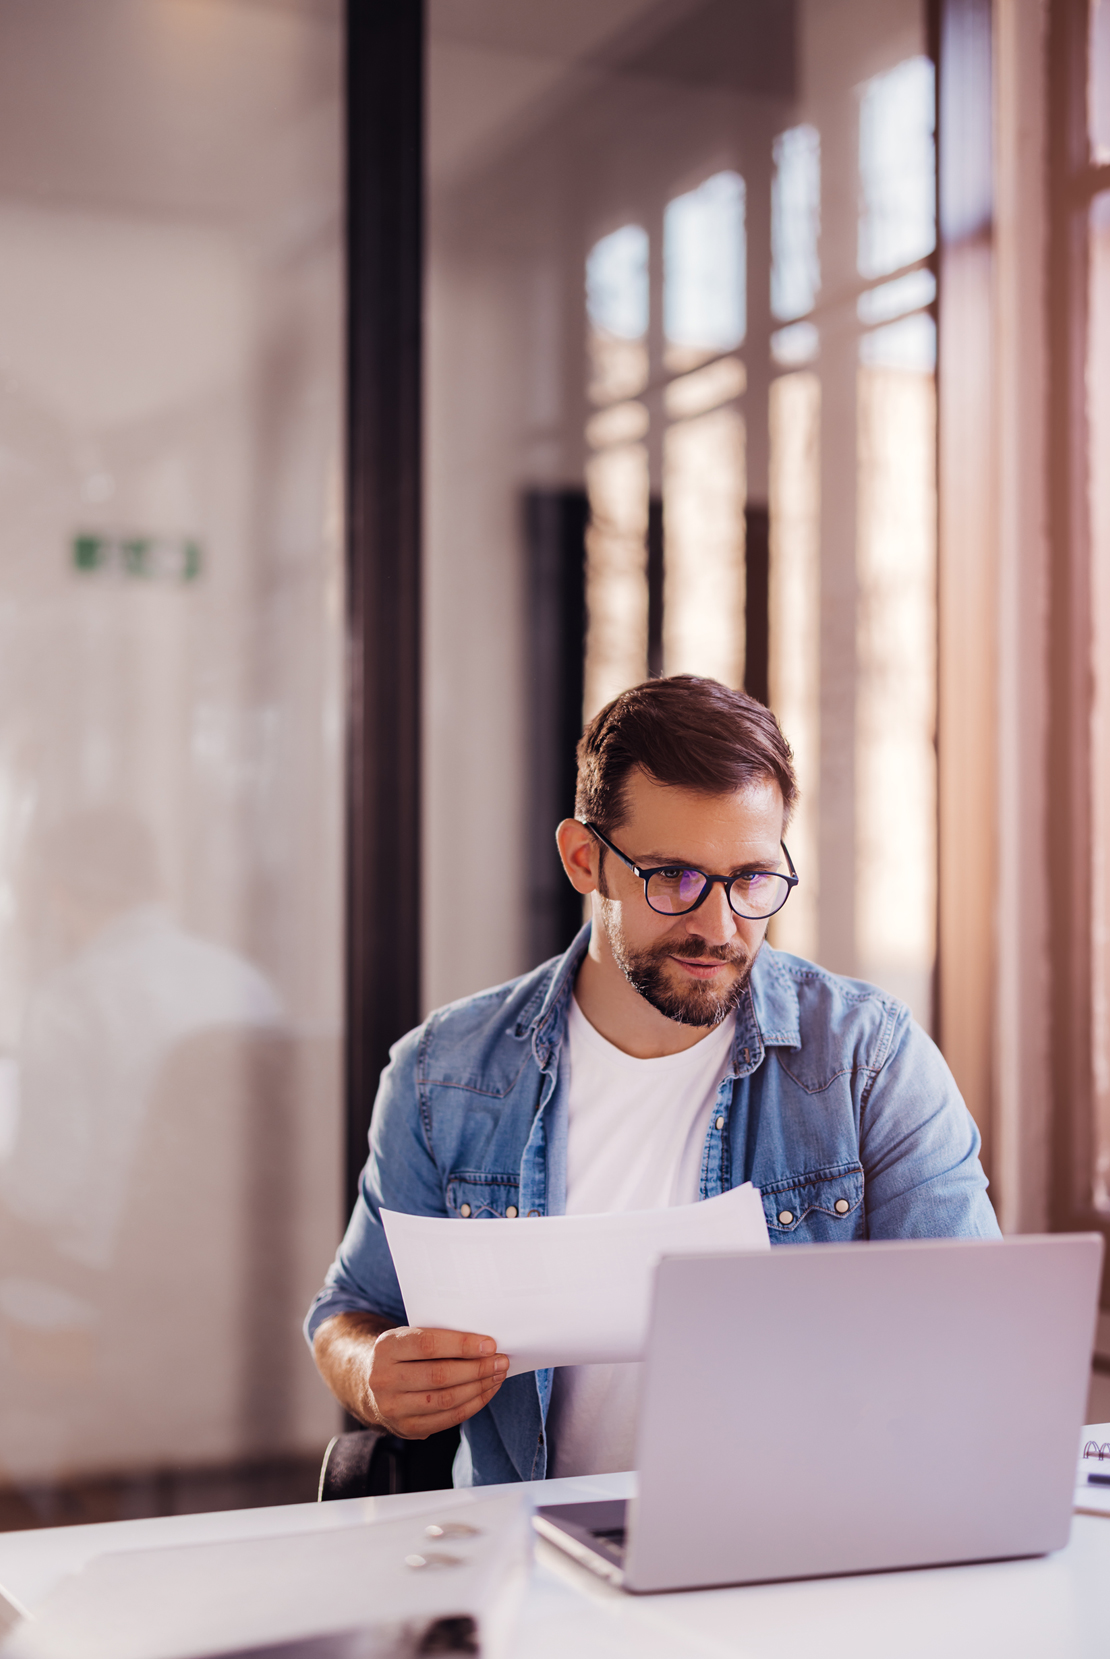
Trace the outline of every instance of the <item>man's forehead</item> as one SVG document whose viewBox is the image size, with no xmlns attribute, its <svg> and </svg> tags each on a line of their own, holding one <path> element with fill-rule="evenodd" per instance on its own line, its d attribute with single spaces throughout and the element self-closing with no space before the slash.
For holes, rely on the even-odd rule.
<svg viewBox="0 0 1110 1659">
<path fill-rule="evenodd" d="M 762 775 L 740 790 L 709 794 L 659 783 L 638 768 L 628 776 L 623 827 L 667 842 L 696 840 L 721 841 L 768 839 L 775 849 L 782 832 L 783 800 L 777 780 Z"/>
</svg>

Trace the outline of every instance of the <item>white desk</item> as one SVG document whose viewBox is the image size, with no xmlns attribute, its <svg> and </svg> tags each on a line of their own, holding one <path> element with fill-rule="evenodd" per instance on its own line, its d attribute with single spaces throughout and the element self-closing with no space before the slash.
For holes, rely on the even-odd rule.
<svg viewBox="0 0 1110 1659">
<path fill-rule="evenodd" d="M 1051 1557 L 1026 1561 L 636 1598 L 612 1589 L 543 1543 L 539 1544 L 518 1623 L 518 1652 L 535 1659 L 676 1659 L 687 1655 L 715 1659 L 777 1659 L 796 1651 L 835 1659 L 996 1659 L 1105 1659 L 1110 1650 L 1110 1520 L 1079 1515 L 1067 1549 Z M 349 1527 L 381 1515 L 428 1508 L 429 1494 L 410 1495 L 0 1534 L 0 1582 L 31 1609 L 60 1578 L 101 1552 Z M 537 1482 L 530 1489 L 541 1502 L 627 1496 L 632 1476 Z M 445 1495 L 444 1506 L 464 1506 L 474 1500 L 470 1493 Z M 1091 1427 L 1092 1437 L 1110 1440 L 1110 1423 Z"/>
</svg>

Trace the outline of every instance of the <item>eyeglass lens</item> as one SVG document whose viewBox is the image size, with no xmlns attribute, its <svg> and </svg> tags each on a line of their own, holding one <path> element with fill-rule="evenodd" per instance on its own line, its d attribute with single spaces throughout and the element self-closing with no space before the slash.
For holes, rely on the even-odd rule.
<svg viewBox="0 0 1110 1659">
<path fill-rule="evenodd" d="M 782 906 L 789 892 L 789 882 L 786 877 L 776 873 L 758 872 L 750 876 L 739 876 L 731 885 L 729 895 L 731 906 L 736 913 L 752 920 L 774 914 Z M 690 869 L 654 872 L 647 881 L 646 895 L 649 905 L 660 914 L 680 914 L 692 909 L 704 892 L 707 880 L 700 872 Z"/>
</svg>

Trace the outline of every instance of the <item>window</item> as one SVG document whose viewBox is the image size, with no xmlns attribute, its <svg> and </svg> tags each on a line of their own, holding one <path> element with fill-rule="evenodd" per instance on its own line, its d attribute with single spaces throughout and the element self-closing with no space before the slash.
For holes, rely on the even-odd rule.
<svg viewBox="0 0 1110 1659">
<path fill-rule="evenodd" d="M 586 423 L 586 480 L 591 522 L 587 535 L 586 598 L 588 625 L 585 646 L 584 707 L 589 717 L 626 686 L 644 677 L 647 669 L 648 633 L 647 545 L 649 485 L 646 439 L 649 421 L 646 405 L 633 399 L 646 388 L 649 374 L 647 341 L 650 301 L 647 233 L 641 225 L 627 224 L 605 235 L 592 247 L 586 261 L 586 305 L 588 316 L 589 398 L 598 409 Z"/>
<path fill-rule="evenodd" d="M 573 781 L 552 737 L 558 689 L 564 733 L 649 671 L 711 673 L 772 703 L 795 749 L 803 792 L 789 840 L 802 883 L 774 925 L 774 941 L 909 996 L 919 1017 L 931 1023 L 936 863 L 934 738 L 936 493 L 933 461 L 935 157 L 926 7 L 899 5 L 752 9 L 699 3 L 679 16 L 608 0 L 581 14 L 553 6 L 485 12 L 433 3 L 430 11 L 426 551 L 426 1001 L 429 1007 L 532 965 L 536 928 L 554 916 L 553 802 L 570 811 Z M 496 914 L 443 886 L 460 829 L 498 799 L 508 877 Z M 546 954 L 565 944 L 578 910 L 544 935 Z M 563 624 L 583 595 L 583 636 L 574 642 Z M 573 649 L 585 666 L 578 679 L 558 666 Z"/>
</svg>

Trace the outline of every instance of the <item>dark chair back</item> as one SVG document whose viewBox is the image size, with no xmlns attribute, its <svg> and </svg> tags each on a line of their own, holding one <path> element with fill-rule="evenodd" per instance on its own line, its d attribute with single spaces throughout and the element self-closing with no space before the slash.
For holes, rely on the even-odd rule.
<svg viewBox="0 0 1110 1659">
<path fill-rule="evenodd" d="M 336 1435 L 328 1444 L 321 1466 L 318 1501 L 446 1489 L 452 1486 L 452 1465 L 459 1442 L 459 1431 L 453 1428 L 430 1436 L 425 1440 L 403 1440 L 380 1429 L 366 1428 Z"/>
</svg>

